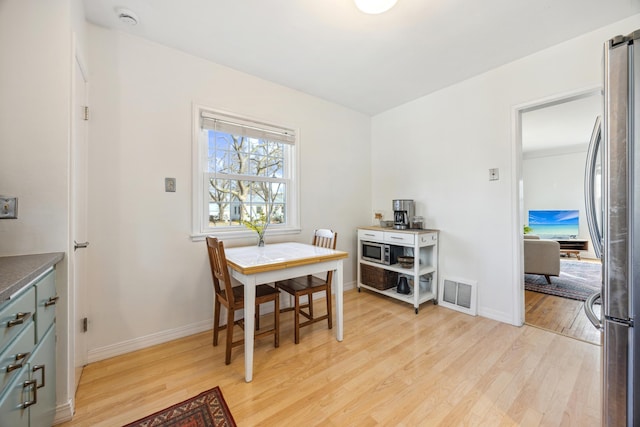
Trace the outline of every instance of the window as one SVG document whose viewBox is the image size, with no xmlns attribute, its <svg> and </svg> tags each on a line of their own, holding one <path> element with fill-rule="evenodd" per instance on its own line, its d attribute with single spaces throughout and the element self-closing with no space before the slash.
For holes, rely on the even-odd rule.
<svg viewBox="0 0 640 427">
<path fill-rule="evenodd" d="M 299 231 L 297 200 L 297 183 L 295 177 L 295 164 L 296 132 L 292 129 L 198 107 L 196 113 L 197 126 L 194 138 L 194 153 L 198 154 L 194 161 L 194 237 L 201 237 L 206 234 L 245 235 L 252 232 L 245 226 L 246 222 L 268 223 L 267 233 Z"/>
</svg>

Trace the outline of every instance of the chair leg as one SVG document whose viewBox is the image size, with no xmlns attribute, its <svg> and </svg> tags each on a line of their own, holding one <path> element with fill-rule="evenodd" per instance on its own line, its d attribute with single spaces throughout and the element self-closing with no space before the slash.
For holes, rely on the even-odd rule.
<svg viewBox="0 0 640 427">
<path fill-rule="evenodd" d="M 295 294 L 294 320 L 294 340 L 295 344 L 299 344 L 300 326 L 300 296 Z"/>
<path fill-rule="evenodd" d="M 225 365 L 229 365 L 231 361 L 231 353 L 233 336 L 234 316 L 234 310 L 228 309 L 227 324 L 226 330 L 227 330 L 226 348 L 225 359 Z"/>
<path fill-rule="evenodd" d="M 326 291 L 327 310 L 328 322 L 328 329 L 332 329 L 332 297 L 331 288 L 329 285 Z"/>
<path fill-rule="evenodd" d="M 278 348 L 279 346 L 279 319 L 280 315 L 279 302 L 279 296 L 276 296 L 275 300 L 274 301 L 274 329 L 275 329 L 274 333 L 275 337 L 274 338 L 274 347 Z"/>
<path fill-rule="evenodd" d="M 260 328 L 259 324 L 260 320 L 260 304 L 256 304 L 255 311 L 255 329 L 257 332 Z"/>
<path fill-rule="evenodd" d="M 218 344 L 218 337 L 220 326 L 220 314 L 221 306 L 220 301 L 219 301 L 216 296 L 214 307 L 214 313 L 213 336 L 213 346 L 217 346 Z"/>
<path fill-rule="evenodd" d="M 313 310 L 313 294 L 308 294 L 307 297 L 308 307 L 308 311 L 310 318 L 310 319 L 314 319 Z"/>
</svg>

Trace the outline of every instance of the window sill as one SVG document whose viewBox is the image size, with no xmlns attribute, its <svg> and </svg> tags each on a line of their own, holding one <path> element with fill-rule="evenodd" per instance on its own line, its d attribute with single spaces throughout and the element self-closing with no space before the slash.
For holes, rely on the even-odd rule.
<svg viewBox="0 0 640 427">
<path fill-rule="evenodd" d="M 203 233 L 195 233 L 190 236 L 192 242 L 197 242 L 204 241 L 206 237 L 211 236 L 229 240 L 240 239 L 257 238 L 256 232 L 249 230 L 212 230 L 211 232 Z M 297 234 L 301 232 L 301 228 L 282 228 L 284 229 L 270 230 L 268 229 L 265 235 L 265 239 L 267 239 L 271 236 L 275 236 Z"/>
</svg>

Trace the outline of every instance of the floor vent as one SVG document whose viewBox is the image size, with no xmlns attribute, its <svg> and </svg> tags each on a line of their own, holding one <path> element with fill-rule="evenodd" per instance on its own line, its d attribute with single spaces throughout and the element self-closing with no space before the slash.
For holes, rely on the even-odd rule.
<svg viewBox="0 0 640 427">
<path fill-rule="evenodd" d="M 463 279 L 444 278 L 440 288 L 439 303 L 444 306 L 461 312 L 475 316 L 477 313 L 477 282 Z"/>
</svg>

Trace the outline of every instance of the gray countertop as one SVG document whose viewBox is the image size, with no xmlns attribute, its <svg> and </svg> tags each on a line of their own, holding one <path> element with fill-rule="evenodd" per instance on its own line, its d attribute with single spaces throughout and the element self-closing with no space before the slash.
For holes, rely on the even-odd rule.
<svg viewBox="0 0 640 427">
<path fill-rule="evenodd" d="M 395 229 L 392 227 L 368 226 L 361 226 L 357 229 L 363 229 L 375 231 L 396 232 L 400 233 L 415 234 L 431 233 L 435 232 L 437 233 L 440 231 L 437 229 Z"/>
<path fill-rule="evenodd" d="M 56 264 L 64 258 L 64 252 L 49 253 L 0 257 L 0 304 L 9 299 L 9 297 L 18 291 L 52 266 Z"/>
</svg>

